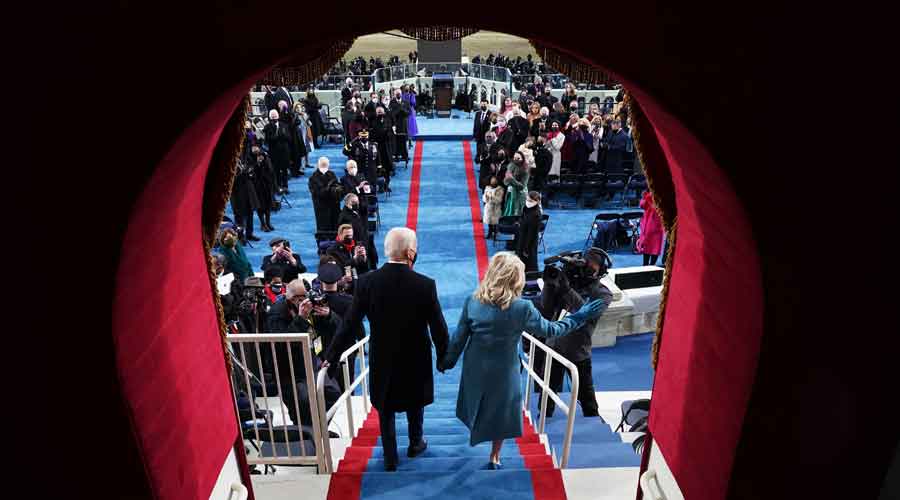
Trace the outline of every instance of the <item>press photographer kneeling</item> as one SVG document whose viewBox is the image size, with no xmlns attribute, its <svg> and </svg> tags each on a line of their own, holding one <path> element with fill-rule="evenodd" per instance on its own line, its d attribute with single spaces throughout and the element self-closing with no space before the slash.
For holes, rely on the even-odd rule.
<svg viewBox="0 0 900 500">
<path fill-rule="evenodd" d="M 579 252 L 567 252 L 544 260 L 543 285 L 540 310 L 547 320 L 557 320 L 562 310 L 576 311 L 586 302 L 601 298 L 608 303 L 612 301 L 612 292 L 599 281 L 613 264 L 610 258 L 602 249 L 592 247 L 584 256 Z M 578 398 L 584 417 L 598 416 L 598 406 L 593 385 L 591 355 L 592 342 L 591 335 L 598 320 L 594 320 L 568 335 L 540 340 L 577 366 L 579 378 Z M 554 362 L 551 369 L 550 386 L 557 393 L 562 389 L 563 377 L 566 370 L 560 363 Z M 536 349 L 534 365 L 536 373 L 543 373 L 545 357 L 543 351 Z M 553 400 L 548 398 L 546 414 L 548 418 L 553 415 L 555 408 Z M 535 384 L 536 392 L 540 393 L 540 387 Z"/>
</svg>

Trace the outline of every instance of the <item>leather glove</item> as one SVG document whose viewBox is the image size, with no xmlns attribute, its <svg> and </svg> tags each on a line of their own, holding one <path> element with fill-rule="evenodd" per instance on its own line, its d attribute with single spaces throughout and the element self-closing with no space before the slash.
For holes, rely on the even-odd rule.
<svg viewBox="0 0 900 500">
<path fill-rule="evenodd" d="M 580 324 L 583 324 L 600 316 L 607 307 L 607 302 L 602 299 L 595 299 L 585 304 L 576 312 L 568 316 Z"/>
</svg>

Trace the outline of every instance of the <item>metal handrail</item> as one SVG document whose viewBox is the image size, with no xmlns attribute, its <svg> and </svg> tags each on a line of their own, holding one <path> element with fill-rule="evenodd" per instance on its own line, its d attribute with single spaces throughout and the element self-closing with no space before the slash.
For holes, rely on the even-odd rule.
<svg viewBox="0 0 900 500">
<path fill-rule="evenodd" d="M 526 387 L 526 394 L 524 400 L 524 408 L 529 408 L 530 397 L 533 389 L 531 379 L 542 388 L 541 402 L 539 407 L 540 417 L 538 432 L 540 434 L 544 432 L 546 417 L 546 410 L 548 395 L 567 416 L 567 423 L 563 441 L 563 449 L 559 468 L 567 468 L 574 425 L 575 410 L 579 385 L 579 379 L 577 367 L 570 361 L 528 333 L 522 332 L 523 338 L 529 340 L 530 345 L 528 359 L 528 363 L 521 359 L 521 363 L 527 374 Z M 561 399 L 549 386 L 552 363 L 555 359 L 568 369 L 571 381 L 571 395 L 569 404 L 565 404 Z M 536 347 L 540 348 L 545 354 L 543 379 L 533 370 L 534 355 Z"/>
<path fill-rule="evenodd" d="M 268 415 L 274 415 L 274 410 L 269 407 L 269 396 L 265 381 L 265 375 L 262 368 L 260 343 L 269 343 L 275 372 L 274 376 L 279 397 L 283 394 L 275 347 L 276 343 L 287 343 L 287 354 L 292 393 L 297 420 L 296 424 L 300 434 L 301 456 L 294 456 L 290 448 L 287 428 L 282 429 L 286 445 L 287 457 L 279 457 L 276 450 L 275 456 L 270 458 L 256 457 L 247 457 L 248 464 L 282 465 L 317 465 L 320 471 L 324 465 L 324 460 L 317 443 L 315 457 L 307 455 L 306 445 L 302 437 L 302 419 L 300 409 L 300 399 L 297 391 L 293 355 L 290 348 L 291 342 L 300 342 L 306 380 L 313 380 L 311 342 L 310 333 L 293 333 L 287 334 L 261 333 L 259 334 L 228 334 L 225 339 L 231 344 L 238 344 L 242 363 L 238 363 L 244 373 L 245 390 L 249 400 L 256 441 L 260 441 L 260 427 L 256 419 L 257 407 L 250 379 L 253 375 L 247 367 L 247 357 L 244 344 L 253 344 L 256 357 L 257 368 L 261 379 L 254 376 L 260 383 L 265 404 L 266 424 L 270 439 L 273 443 L 273 451 L 278 449 L 274 445 L 278 432 L 274 428 Z M 317 418 L 313 417 L 311 423 L 314 444 L 322 441 L 321 428 Z M 317 398 L 309 398 L 310 415 L 319 415 L 318 402 Z M 239 414 L 237 393 L 232 385 L 236 414 Z M 287 420 L 282 402 L 280 409 L 283 421 Z"/>
<path fill-rule="evenodd" d="M 346 400 L 349 427 L 352 438 L 356 432 L 352 415 L 352 403 L 351 396 L 356 387 L 362 384 L 363 388 L 363 400 L 364 408 L 369 411 L 367 376 L 369 372 L 365 358 L 365 346 L 369 343 L 370 336 L 366 336 L 342 353 L 339 361 L 343 366 L 345 385 L 344 391 L 337 399 L 331 409 L 325 412 L 324 385 L 328 369 L 324 368 L 320 369 L 316 378 L 316 396 L 319 416 L 318 420 L 323 430 L 321 444 L 325 464 L 324 469 L 320 467 L 320 473 L 332 473 L 333 469 L 330 439 L 328 437 L 328 424 L 337 411 L 341 402 Z M 347 361 L 350 355 L 357 351 L 361 354 L 357 357 L 361 360 L 361 368 L 360 373 L 353 382 L 349 384 L 349 367 Z"/>
</svg>

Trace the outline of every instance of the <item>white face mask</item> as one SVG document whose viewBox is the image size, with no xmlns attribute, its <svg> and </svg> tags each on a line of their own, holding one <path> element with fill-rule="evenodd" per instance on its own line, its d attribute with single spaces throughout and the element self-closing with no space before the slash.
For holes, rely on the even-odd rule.
<svg viewBox="0 0 900 500">
<path fill-rule="evenodd" d="M 328 167 L 326 166 L 321 166 L 317 168 L 320 172 L 324 174 L 325 173 L 328 171 Z"/>
<path fill-rule="evenodd" d="M 526 199 L 526 205 L 528 208 L 532 208 L 536 206 L 539 203 L 530 199 Z"/>
<path fill-rule="evenodd" d="M 357 171 L 356 169 L 352 169 L 348 171 L 348 174 L 353 177 L 355 177 L 357 173 Z"/>
</svg>

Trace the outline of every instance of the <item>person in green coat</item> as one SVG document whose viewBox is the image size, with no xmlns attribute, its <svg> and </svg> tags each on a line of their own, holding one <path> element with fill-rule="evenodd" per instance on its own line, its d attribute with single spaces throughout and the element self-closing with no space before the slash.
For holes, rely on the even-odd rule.
<svg viewBox="0 0 900 500">
<path fill-rule="evenodd" d="M 531 301 L 520 298 L 525 282 L 525 265 L 514 253 L 500 252 L 493 257 L 484 278 L 473 295 L 465 301 L 456 331 L 451 340 L 446 355 L 439 361 L 438 369 L 442 371 L 453 368 L 463 351 L 465 356 L 459 388 L 456 415 L 470 430 L 470 445 L 474 446 L 481 442 L 492 441 L 489 468 L 498 469 L 502 467 L 499 458 L 503 440 L 522 436 L 522 399 L 519 366 L 522 330 L 538 337 L 557 337 L 574 331 L 587 322 L 600 316 L 609 305 L 609 299 L 598 299 L 585 304 L 576 312 L 559 321 L 552 322 L 545 319 Z"/>
<path fill-rule="evenodd" d="M 503 212 L 503 216 L 521 216 L 525 203 L 525 199 L 527 192 L 527 188 L 530 177 L 530 173 L 525 161 L 525 159 L 521 152 L 516 152 L 513 157 L 510 170 L 508 170 L 503 183 L 507 186 L 507 194 Z"/>
<path fill-rule="evenodd" d="M 221 253 L 225 256 L 225 273 L 233 273 L 242 285 L 246 278 L 253 275 L 253 270 L 239 240 L 235 229 L 228 227 L 222 230 L 219 240 Z"/>
</svg>

